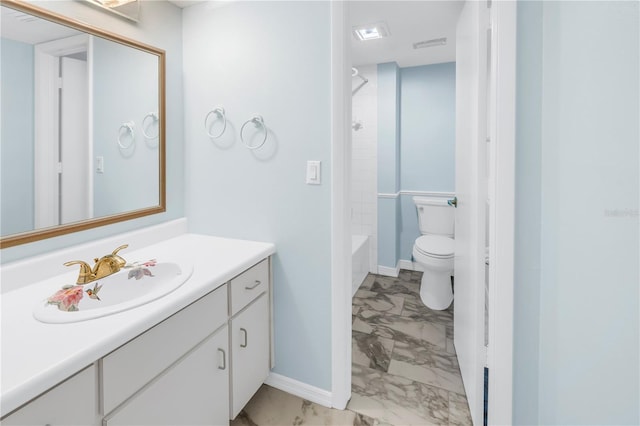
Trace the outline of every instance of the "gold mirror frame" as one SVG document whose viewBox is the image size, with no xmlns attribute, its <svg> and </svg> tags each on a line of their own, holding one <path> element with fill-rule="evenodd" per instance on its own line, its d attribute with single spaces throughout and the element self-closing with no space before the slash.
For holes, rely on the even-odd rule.
<svg viewBox="0 0 640 426">
<path fill-rule="evenodd" d="M 98 227 L 160 213 L 166 212 L 166 128 L 165 85 L 166 59 L 164 50 L 135 41 L 110 32 L 75 20 L 24 2 L 19 0 L 0 0 L 1 5 L 93 35 L 158 56 L 158 87 L 159 98 L 158 102 L 159 122 L 158 150 L 159 156 L 159 205 L 147 208 L 67 224 L 20 233 L 0 238 L 0 249 L 33 242 Z"/>
</svg>

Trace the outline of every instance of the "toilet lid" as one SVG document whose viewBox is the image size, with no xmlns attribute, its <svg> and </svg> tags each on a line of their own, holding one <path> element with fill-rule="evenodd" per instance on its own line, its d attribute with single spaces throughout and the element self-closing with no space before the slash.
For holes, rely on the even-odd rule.
<svg viewBox="0 0 640 426">
<path fill-rule="evenodd" d="M 418 238 L 415 243 L 417 249 L 426 255 L 441 257 L 452 257 L 454 254 L 454 239 L 448 237 L 440 236 L 425 235 Z"/>
</svg>

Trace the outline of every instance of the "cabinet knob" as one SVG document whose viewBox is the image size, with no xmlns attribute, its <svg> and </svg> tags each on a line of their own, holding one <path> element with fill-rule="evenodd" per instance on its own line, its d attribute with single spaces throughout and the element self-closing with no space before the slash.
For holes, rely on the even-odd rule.
<svg viewBox="0 0 640 426">
<path fill-rule="evenodd" d="M 245 348 L 247 347 L 248 343 L 248 334 L 246 329 L 242 328 L 240 328 L 240 330 L 243 334 L 244 339 L 244 343 L 240 344 L 240 347 Z"/>
</svg>

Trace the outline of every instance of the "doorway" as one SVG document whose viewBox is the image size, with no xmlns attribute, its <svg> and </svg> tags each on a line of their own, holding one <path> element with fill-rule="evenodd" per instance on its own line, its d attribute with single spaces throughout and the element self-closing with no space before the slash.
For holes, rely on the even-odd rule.
<svg viewBox="0 0 640 426">
<path fill-rule="evenodd" d="M 91 119 L 90 84 L 90 37 L 85 35 L 78 35 L 50 42 L 40 43 L 35 46 L 35 145 L 35 228 L 41 228 L 65 224 L 92 218 L 92 181 L 91 164 L 92 150 L 90 126 Z"/>
<path fill-rule="evenodd" d="M 484 41 L 492 46 L 490 63 L 494 66 L 495 72 L 490 80 L 494 83 L 489 89 L 492 95 L 479 109 L 490 110 L 495 114 L 486 116 L 488 126 L 493 132 L 495 143 L 487 151 L 487 163 L 493 173 L 493 179 L 488 181 L 486 192 L 493 197 L 493 208 L 487 213 L 489 225 L 496 223 L 497 218 L 501 218 L 500 228 L 489 226 L 490 258 L 490 284 L 494 291 L 489 295 L 488 337 L 495 347 L 487 353 L 486 365 L 494 366 L 492 380 L 489 385 L 488 423 L 509 423 L 511 416 L 511 348 L 512 304 L 509 295 L 512 290 L 512 249 L 508 243 L 513 236 L 512 222 L 507 219 L 513 218 L 513 193 L 510 187 L 513 180 L 513 161 L 508 152 L 513 148 L 513 114 L 515 55 L 515 45 L 508 40 L 515 39 L 515 5 L 483 3 L 491 17 L 492 38 Z M 350 372 L 351 355 L 348 347 L 351 343 L 344 330 L 337 332 L 337 321 L 334 317 L 334 362 L 333 405 L 338 408 L 347 401 L 350 390 L 348 380 L 335 380 L 337 374 Z M 345 18 L 349 10 L 339 10 L 340 17 L 336 17 L 334 8 L 335 23 L 333 31 L 340 30 L 342 50 L 333 56 L 344 70 L 352 64 L 348 47 L 352 29 L 349 20 Z M 351 130 L 352 121 L 345 107 L 351 73 L 341 72 L 342 82 L 334 84 L 334 93 L 342 92 L 341 102 L 343 125 L 342 142 L 349 137 L 345 129 Z M 342 325 L 351 307 L 350 298 L 334 279 L 334 312 L 342 312 Z M 341 208 L 344 221 L 350 217 L 350 204 L 342 200 Z M 342 159 L 350 159 L 350 144 L 341 143 Z M 481 261 L 484 279 L 485 241 L 482 237 L 482 249 L 476 260 Z M 474 424 L 483 424 L 484 406 L 480 415 L 474 415 Z M 349 174 L 343 172 L 347 167 L 342 167 L 343 173 L 342 180 L 347 183 Z M 346 241 L 343 237 L 343 256 L 347 258 Z M 474 54 L 479 54 L 480 47 L 475 44 Z M 503 321 L 500 326 L 495 326 L 498 318 Z M 497 365 L 495 360 L 501 360 L 504 364 Z M 484 332 L 479 340 L 484 344 Z M 342 229 L 350 228 L 342 222 Z M 484 330 L 484 314 L 481 328 Z M 483 306 L 486 300 L 482 297 Z M 346 327 L 351 330 L 351 324 Z"/>
</svg>

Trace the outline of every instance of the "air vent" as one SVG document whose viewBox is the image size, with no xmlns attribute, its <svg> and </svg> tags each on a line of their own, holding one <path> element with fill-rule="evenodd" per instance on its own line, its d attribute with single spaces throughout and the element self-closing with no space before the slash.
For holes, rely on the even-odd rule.
<svg viewBox="0 0 640 426">
<path fill-rule="evenodd" d="M 22 12 L 5 8 L 4 10 L 3 8 L 3 13 L 17 21 L 24 22 L 29 22 L 38 21 L 39 19 L 37 17 L 23 13 Z"/>
<path fill-rule="evenodd" d="M 432 47 L 446 45 L 447 40 L 446 36 L 441 38 L 434 39 L 413 43 L 413 47 L 414 49 L 418 49 Z"/>
</svg>

